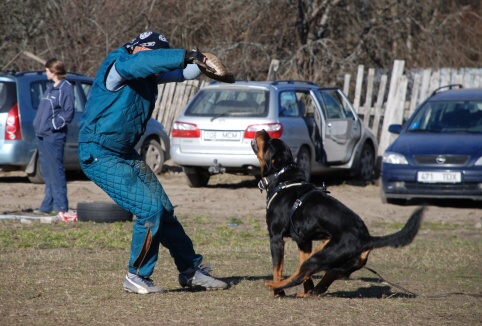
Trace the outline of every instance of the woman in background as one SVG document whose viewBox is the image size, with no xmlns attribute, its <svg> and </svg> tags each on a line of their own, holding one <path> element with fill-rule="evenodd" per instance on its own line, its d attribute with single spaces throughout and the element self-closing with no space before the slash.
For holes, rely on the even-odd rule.
<svg viewBox="0 0 482 326">
<path fill-rule="evenodd" d="M 69 212 L 68 205 L 67 190 L 65 173 L 63 164 L 64 148 L 66 141 L 68 125 L 72 120 L 74 115 L 74 93 L 72 85 L 65 78 L 67 74 L 64 63 L 56 58 L 52 58 L 46 62 L 45 67 L 47 78 L 53 82 L 47 89 L 41 99 L 33 125 L 37 137 L 40 161 L 40 166 L 45 184 L 45 196 L 39 208 L 33 212 L 40 213 L 48 213 L 56 212 L 58 221 L 77 221 L 77 215 L 73 212 Z"/>
</svg>

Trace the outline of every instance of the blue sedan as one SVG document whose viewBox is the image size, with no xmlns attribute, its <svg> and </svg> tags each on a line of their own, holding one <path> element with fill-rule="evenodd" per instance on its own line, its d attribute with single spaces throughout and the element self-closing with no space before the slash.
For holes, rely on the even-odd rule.
<svg viewBox="0 0 482 326">
<path fill-rule="evenodd" d="M 418 198 L 470 199 L 482 201 L 482 89 L 465 89 L 460 86 L 450 85 L 447 90 L 438 89 L 423 103 L 417 109 L 404 125 L 389 125 L 389 131 L 398 135 L 397 139 L 387 148 L 383 156 L 381 174 L 381 198 L 383 203 L 391 203 L 402 204 L 407 200 Z"/>
</svg>

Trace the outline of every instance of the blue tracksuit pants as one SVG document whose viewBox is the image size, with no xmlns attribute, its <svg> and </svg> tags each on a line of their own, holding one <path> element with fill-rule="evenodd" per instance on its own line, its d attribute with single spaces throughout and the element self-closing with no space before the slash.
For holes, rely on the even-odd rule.
<svg viewBox="0 0 482 326">
<path fill-rule="evenodd" d="M 66 132 L 57 132 L 45 137 L 38 137 L 37 136 L 40 162 L 40 166 L 45 184 L 45 196 L 39 208 L 41 211 L 48 212 L 54 211 L 63 212 L 68 211 L 67 187 L 63 163 L 64 147 L 66 140 Z"/>
<path fill-rule="evenodd" d="M 181 272 L 197 267 L 201 262 L 202 256 L 195 253 L 192 242 L 175 216 L 172 204 L 156 176 L 135 150 L 128 154 L 121 154 L 110 150 L 95 143 L 79 143 L 79 160 L 84 173 L 110 196 L 120 206 L 136 215 L 133 228 L 130 258 L 128 268 L 130 272 L 141 276 L 148 277 L 152 274 L 158 259 L 159 245 L 161 244 L 168 249 L 175 262 L 177 269 Z"/>
</svg>

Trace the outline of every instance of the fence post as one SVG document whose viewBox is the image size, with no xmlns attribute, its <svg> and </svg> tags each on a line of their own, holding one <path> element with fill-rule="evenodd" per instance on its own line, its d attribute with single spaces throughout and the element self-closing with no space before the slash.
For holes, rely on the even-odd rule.
<svg viewBox="0 0 482 326">
<path fill-rule="evenodd" d="M 344 77 L 344 82 L 343 91 L 346 96 L 349 97 L 349 93 L 350 85 L 351 74 L 345 74 Z"/>
<path fill-rule="evenodd" d="M 270 65 L 267 78 L 267 81 L 273 81 L 277 79 L 277 73 L 279 69 L 280 64 L 280 60 L 274 59 L 272 59 Z"/>
<path fill-rule="evenodd" d="M 420 73 L 416 73 L 418 74 L 415 74 L 413 83 L 412 92 L 409 110 L 408 115 L 409 117 L 413 113 L 417 106 L 419 102 L 418 103 L 420 85 L 420 81 L 421 77 Z"/>
<path fill-rule="evenodd" d="M 367 89 L 365 103 L 363 107 L 363 110 L 364 118 L 363 118 L 365 125 L 369 127 L 371 118 L 372 100 L 373 87 L 374 81 L 375 69 L 371 68 L 368 70 L 367 85 Z"/>
<path fill-rule="evenodd" d="M 388 126 L 394 123 L 395 111 L 397 109 L 396 100 L 396 93 L 398 88 L 399 80 L 403 73 L 404 65 L 405 62 L 402 60 L 395 60 L 393 66 L 389 89 L 389 92 L 385 111 L 380 140 L 379 149 L 379 156 L 382 156 L 385 150 L 390 143 L 391 138 L 388 130 Z"/>
<path fill-rule="evenodd" d="M 375 106 L 375 111 L 373 125 L 372 130 L 376 137 L 379 139 L 378 134 L 379 136 L 379 127 L 382 114 L 381 113 L 384 101 L 387 79 L 387 75 L 382 75 L 381 78 L 377 100 Z"/>
<path fill-rule="evenodd" d="M 358 67 L 356 83 L 354 98 L 353 105 L 357 113 L 360 113 L 360 100 L 364 75 L 364 65 L 359 65 Z"/>
</svg>

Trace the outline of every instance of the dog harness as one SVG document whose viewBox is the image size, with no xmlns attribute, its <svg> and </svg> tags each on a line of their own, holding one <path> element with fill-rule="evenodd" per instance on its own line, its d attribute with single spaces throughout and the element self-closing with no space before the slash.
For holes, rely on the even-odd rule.
<svg viewBox="0 0 482 326">
<path fill-rule="evenodd" d="M 267 202 L 266 211 L 268 211 L 271 203 L 280 191 L 288 188 L 293 187 L 307 185 L 312 185 L 312 187 L 310 188 L 300 196 L 300 198 L 296 199 L 291 208 L 289 214 L 289 218 L 291 226 L 295 234 L 300 238 L 302 238 L 297 232 L 295 228 L 294 229 L 293 217 L 296 211 L 310 195 L 316 192 L 321 192 L 326 194 L 330 193 L 326 188 L 325 184 L 323 182 L 323 186 L 321 189 L 316 187 L 312 184 L 308 182 L 304 181 L 298 182 L 300 181 L 292 182 L 288 181 L 279 183 L 274 189 L 268 192 L 267 197 Z M 298 167 L 294 164 L 291 164 L 284 167 L 278 172 L 274 174 L 264 177 L 258 182 L 258 187 L 262 193 L 263 190 L 267 190 L 269 183 L 276 179 L 280 175 L 285 172 L 293 168 Z"/>
</svg>

